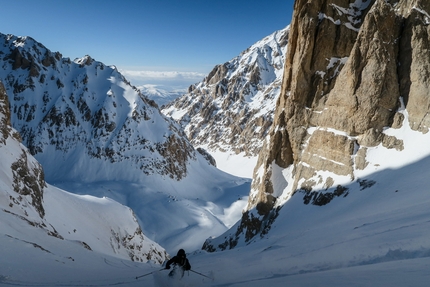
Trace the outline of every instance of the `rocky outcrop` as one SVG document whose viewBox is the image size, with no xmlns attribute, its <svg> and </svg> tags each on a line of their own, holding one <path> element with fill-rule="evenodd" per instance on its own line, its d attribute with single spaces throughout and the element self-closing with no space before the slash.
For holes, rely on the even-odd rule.
<svg viewBox="0 0 430 287">
<path fill-rule="evenodd" d="M 381 145 L 387 149 L 403 150 L 403 140 L 383 133 L 385 128 L 401 128 L 404 117 L 400 110 L 407 109 L 410 128 L 424 133 L 428 133 L 430 82 L 429 72 L 430 40 L 430 5 L 428 1 L 336 0 L 331 1 L 321 0 L 312 1 L 298 0 L 295 3 L 281 93 L 277 105 L 273 124 L 255 170 L 248 207 L 232 241 L 242 237 L 247 241 L 268 229 L 280 204 L 295 194 L 304 196 L 304 202 L 320 205 L 328 204 L 332 198 L 348 193 L 329 174 L 351 180 L 356 180 L 355 172 L 367 167 L 366 154 L 369 148 Z M 217 243 L 208 241 L 205 245 L 217 250 Z M 248 229 L 255 230 L 249 234 L 243 231 Z M 320 190 L 334 190 L 326 194 Z"/>
<path fill-rule="evenodd" d="M 44 226 L 40 222 L 43 218 L 45 214 L 43 203 L 43 192 L 46 185 L 43 170 L 40 164 L 30 157 L 31 157 L 25 149 L 21 148 L 19 156 L 11 160 L 5 157 L 2 157 L 3 164 L 10 163 L 9 169 L 12 182 L 12 186 L 14 193 L 9 193 L 9 207 L 12 209 L 7 212 L 13 213 L 24 219 L 34 213 L 38 215 L 39 219 L 37 221 L 26 219 L 30 224 Z M 21 139 L 18 133 L 11 128 L 10 118 L 9 101 L 3 84 L 0 81 L 0 147 L 8 145 L 8 141 L 19 143 Z"/>
<path fill-rule="evenodd" d="M 25 151 L 24 150 L 20 157 L 11 166 L 13 174 L 13 187 L 15 192 L 23 196 L 29 196 L 31 199 L 31 205 L 35 207 L 41 218 L 43 218 L 45 213 L 43 205 L 43 188 L 46 187 L 43 170 L 40 164 L 34 164 L 29 166 L 29 162 Z M 18 196 L 19 199 L 23 197 Z"/>
<path fill-rule="evenodd" d="M 0 142 L 2 145 L 6 144 L 6 140 L 11 130 L 10 116 L 9 103 L 5 89 L 3 84 L 0 84 L 0 115 L 2 115 L 0 119 L 0 133 L 1 131 Z"/>
<path fill-rule="evenodd" d="M 288 27 L 268 36 L 251 46 L 237 57 L 223 64 L 217 65 L 213 69 L 203 81 L 191 86 L 186 94 L 164 107 L 163 112 L 179 121 L 184 128 L 191 142 L 197 147 L 204 147 L 211 151 L 231 152 L 237 154 L 242 153 L 246 156 L 252 157 L 257 156 L 262 146 L 262 141 L 266 136 L 273 121 L 274 107 L 280 91 L 284 62 L 284 57 L 287 45 Z"/>
</svg>

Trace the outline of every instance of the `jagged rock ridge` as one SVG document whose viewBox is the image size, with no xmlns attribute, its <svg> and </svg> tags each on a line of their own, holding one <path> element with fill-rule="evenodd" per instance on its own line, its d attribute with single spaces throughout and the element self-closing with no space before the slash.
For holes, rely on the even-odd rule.
<svg viewBox="0 0 430 287">
<path fill-rule="evenodd" d="M 178 125 L 161 114 L 156 104 L 146 98 L 119 73 L 115 67 L 110 67 L 87 56 L 72 61 L 58 53 L 54 53 L 30 37 L 20 37 L 0 34 L 0 51 L 2 71 L 0 75 L 10 96 L 12 125 L 21 133 L 24 144 L 37 159 L 44 165 L 47 178 L 51 180 L 78 179 L 83 180 L 97 180 L 93 178 L 89 179 L 81 167 L 99 161 L 100 168 L 98 180 L 132 180 L 138 181 L 143 175 L 160 174 L 179 180 L 187 174 L 187 161 L 196 159 L 195 151 Z M 104 168 L 104 163 L 113 163 L 128 166 L 122 173 L 120 168 L 114 172 Z M 76 162 L 71 170 L 62 170 L 60 162 Z M 140 130 L 145 133 L 136 133 Z"/>
<path fill-rule="evenodd" d="M 348 191 L 342 186 L 342 182 L 358 181 L 365 186 L 376 184 L 372 182 L 361 181 L 356 175 L 370 166 L 367 157 L 369 150 L 376 147 L 400 151 L 404 149 L 404 140 L 386 133 L 386 129 L 401 129 L 403 124 L 408 124 L 411 129 L 427 134 L 429 125 L 428 121 L 430 85 L 429 71 L 430 41 L 430 3 L 426 1 L 362 1 L 358 0 L 312 1 L 297 0 L 294 9 L 281 93 L 277 105 L 273 124 L 257 165 L 247 209 L 238 225 L 226 236 L 206 242 L 204 248 L 210 250 L 232 248 L 240 241 L 248 242 L 257 235 L 265 236 L 283 203 L 293 196 L 303 196 L 304 203 L 323 205 L 329 203 L 334 197 L 347 196 Z"/>
<path fill-rule="evenodd" d="M 231 151 L 237 154 L 242 153 L 246 156 L 254 157 L 260 152 L 262 139 L 266 136 L 272 123 L 275 103 L 279 96 L 289 29 L 288 27 L 268 36 L 253 45 L 233 59 L 223 64 L 217 65 L 202 82 L 190 86 L 188 93 L 169 104 L 163 109 L 163 113 L 171 116 L 180 122 L 194 146 L 199 147 L 203 146 L 210 151 L 218 150 L 224 152 Z"/>
</svg>

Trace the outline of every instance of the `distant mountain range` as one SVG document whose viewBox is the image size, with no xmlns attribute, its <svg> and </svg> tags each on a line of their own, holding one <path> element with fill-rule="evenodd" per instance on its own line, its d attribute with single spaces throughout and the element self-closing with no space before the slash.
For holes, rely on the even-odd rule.
<svg viewBox="0 0 430 287">
<path fill-rule="evenodd" d="M 138 86 L 136 87 L 147 97 L 157 103 L 157 105 L 161 108 L 167 104 L 175 100 L 186 93 L 188 91 L 186 90 L 179 90 L 169 91 L 164 88 L 161 86 L 146 84 L 148 85 Z"/>
</svg>

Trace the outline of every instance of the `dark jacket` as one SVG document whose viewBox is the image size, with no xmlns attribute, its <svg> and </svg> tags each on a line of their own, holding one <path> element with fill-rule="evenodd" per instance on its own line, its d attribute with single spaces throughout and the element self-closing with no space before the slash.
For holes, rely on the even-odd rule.
<svg viewBox="0 0 430 287">
<path fill-rule="evenodd" d="M 170 269 L 171 264 L 172 265 L 175 265 L 183 270 L 190 270 L 191 268 L 191 266 L 187 258 L 186 257 L 185 251 L 182 249 L 181 248 L 178 252 L 178 254 L 166 262 L 166 269 Z"/>
</svg>

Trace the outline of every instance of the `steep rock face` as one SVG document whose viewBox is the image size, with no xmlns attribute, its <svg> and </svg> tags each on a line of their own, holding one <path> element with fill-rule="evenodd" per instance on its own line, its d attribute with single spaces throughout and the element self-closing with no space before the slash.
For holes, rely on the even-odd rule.
<svg viewBox="0 0 430 287">
<path fill-rule="evenodd" d="M 45 241 L 46 237 L 52 237 L 60 241 L 80 242 L 80 247 L 135 261 L 146 261 L 150 260 L 161 263 L 165 260 L 167 255 L 163 248 L 145 237 L 131 210 L 111 200 L 94 198 L 86 200 L 49 186 L 45 181 L 42 167 L 21 143 L 19 134 L 11 127 L 10 118 L 9 102 L 4 86 L 0 83 L 0 197 L 0 220 L 3 224 L 0 233 L 16 240 L 43 250 L 49 253 L 50 248 Z M 93 210 L 100 210 L 98 217 L 93 214 Z"/>
<path fill-rule="evenodd" d="M 429 76 L 430 64 L 428 60 L 430 53 L 430 3 L 427 1 L 420 1 L 416 0 L 409 3 L 406 1 L 399 1 L 399 11 L 404 18 L 404 22 L 402 28 L 402 36 L 400 39 L 399 67 L 398 71 L 399 73 L 400 93 L 404 100 L 409 114 L 409 123 L 412 129 L 427 133 L 430 125 L 428 111 L 430 107 L 429 88 L 430 84 Z"/>
<path fill-rule="evenodd" d="M 240 240 L 248 241 L 258 234 L 263 235 L 268 231 L 282 203 L 299 191 L 296 196 L 304 195 L 304 204 L 326 205 L 335 197 L 347 194 L 340 183 L 357 180 L 356 173 L 368 166 L 366 156 L 368 149 L 380 145 L 384 148 L 403 150 L 403 140 L 384 133 L 387 128 L 401 128 L 404 117 L 403 108 L 407 111 L 410 128 L 424 133 L 428 132 L 428 119 L 430 87 L 429 70 L 430 42 L 430 4 L 426 1 L 346 1 L 314 1 L 296 0 L 291 28 L 281 95 L 278 101 L 273 125 L 259 159 L 254 177 L 247 209 L 237 227 L 237 231 L 226 241 L 206 241 L 205 248 L 209 250 L 231 248 Z M 360 182 L 365 185 L 374 183 Z"/>
<path fill-rule="evenodd" d="M 154 102 L 146 98 L 119 73 L 115 67 L 109 67 L 87 56 L 73 61 L 62 57 L 60 53 L 54 53 L 30 37 L 17 37 L 10 35 L 0 35 L 1 67 L 0 75 L 10 96 L 12 125 L 21 133 L 23 143 L 44 166 L 47 178 L 51 180 L 105 180 L 109 179 L 138 181 L 143 175 L 161 174 L 180 181 L 187 173 L 187 161 L 196 159 L 196 153 L 183 132 L 176 123 L 163 116 Z M 88 178 L 82 167 L 91 163 L 98 162 L 99 166 L 98 178 Z M 104 167 L 106 162 L 125 167 L 112 172 Z M 75 163 L 66 170 L 56 163 Z M 140 134 L 135 131 L 145 131 Z"/>
<path fill-rule="evenodd" d="M 250 47 L 235 58 L 214 68 L 203 81 L 190 87 L 188 93 L 168 105 L 163 109 L 163 113 L 171 116 L 181 123 L 194 146 L 204 146 L 210 151 L 231 151 L 236 154 L 243 153 L 247 156 L 257 156 L 261 148 L 261 141 L 267 134 L 272 123 L 275 103 L 279 95 L 289 28 L 287 27 L 268 36 Z"/>
<path fill-rule="evenodd" d="M 275 204 L 283 189 L 286 188 L 287 182 L 282 186 L 274 186 L 272 179 L 279 168 L 292 168 L 294 173 L 293 182 L 288 182 L 290 188 L 295 191 L 299 180 L 305 181 L 300 188 L 309 188 L 315 183 L 306 181 L 315 175 L 315 170 L 330 170 L 345 175 L 350 174 L 352 170 L 351 154 L 354 150 L 354 142 L 333 131 L 336 127 L 326 130 L 322 129 L 316 130 L 311 127 L 319 127 L 323 115 L 338 111 L 334 106 L 332 110 L 327 110 L 329 94 L 335 87 L 340 74 L 344 71 L 357 38 L 364 18 L 372 2 L 350 1 L 296 1 L 293 21 L 291 25 L 290 44 L 286 58 L 286 67 L 283 80 L 282 92 L 278 102 L 273 126 L 271 131 L 266 150 L 262 152 L 259 159 L 260 173 L 254 175 L 253 190 L 249 200 L 249 208 L 256 206 L 258 215 L 266 215 Z M 339 120 L 335 117 L 326 120 L 329 126 Z M 350 105 L 350 98 L 343 101 Z M 340 89 L 345 85 L 341 82 Z M 339 103 L 334 99 L 335 104 Z"/>
</svg>

